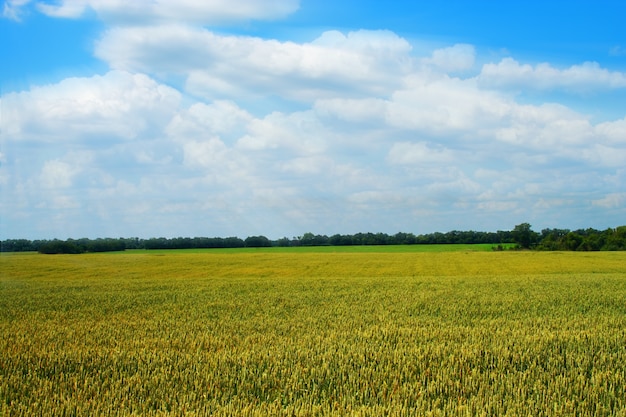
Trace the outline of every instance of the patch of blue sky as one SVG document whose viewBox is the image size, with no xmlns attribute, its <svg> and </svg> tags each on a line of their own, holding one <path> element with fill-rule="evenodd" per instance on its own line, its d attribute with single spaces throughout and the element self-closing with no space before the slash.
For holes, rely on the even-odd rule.
<svg viewBox="0 0 626 417">
<path fill-rule="evenodd" d="M 93 43 L 103 30 L 103 24 L 95 19 L 52 19 L 33 10 L 22 17 L 23 21 L 16 21 L 8 19 L 0 19 L 0 37 L 3 45 L 0 49 L 0 79 L 4 93 L 23 90 L 35 85 L 54 83 L 71 76 L 90 76 L 96 73 L 104 73 L 108 66 L 93 56 Z"/>
</svg>

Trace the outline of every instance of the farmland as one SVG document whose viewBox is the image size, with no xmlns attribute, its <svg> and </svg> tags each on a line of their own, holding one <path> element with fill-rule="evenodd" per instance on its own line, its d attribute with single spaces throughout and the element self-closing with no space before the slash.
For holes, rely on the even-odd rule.
<svg viewBox="0 0 626 417">
<path fill-rule="evenodd" d="M 503 252 L 460 250 L 449 252 L 421 252 L 397 249 L 344 250 L 291 248 L 287 250 L 135 251 L 120 253 L 70 255 L 8 254 L 0 257 L 0 410 L 2 415 L 213 415 L 217 416 L 430 415 L 626 415 L 626 252 Z"/>
</svg>

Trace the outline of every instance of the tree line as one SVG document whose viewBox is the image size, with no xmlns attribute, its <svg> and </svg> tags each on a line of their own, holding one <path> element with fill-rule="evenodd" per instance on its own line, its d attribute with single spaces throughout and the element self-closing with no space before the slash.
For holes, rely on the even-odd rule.
<svg viewBox="0 0 626 417">
<path fill-rule="evenodd" d="M 116 238 L 49 240 L 6 239 L 0 242 L 0 252 L 10 252 L 36 251 L 47 254 L 65 253 L 72 254 L 95 252 L 123 251 L 129 249 L 193 249 L 259 247 L 324 246 L 393 245 L 438 244 L 493 244 L 495 249 L 511 243 L 517 249 L 584 251 L 607 251 L 626 250 L 626 226 L 597 230 L 592 228 L 575 230 L 563 229 L 545 229 L 540 232 L 533 231 L 530 224 L 523 223 L 515 226 L 511 231 L 484 232 L 474 231 L 451 231 L 446 233 L 416 234 L 400 232 L 392 235 L 384 233 L 367 233 L 323 235 L 308 232 L 296 237 L 271 240 L 264 236 L 250 236 L 245 239 L 234 237 L 203 237 L 151 238 L 147 239 L 133 238 Z"/>
<path fill-rule="evenodd" d="M 609 228 L 603 231 L 598 231 L 594 229 L 584 229 L 573 231 L 569 231 L 566 229 L 544 229 L 538 237 L 537 243 L 532 246 L 538 250 L 586 251 L 615 251 L 626 250 L 626 226 L 621 226 L 614 229 Z"/>
</svg>

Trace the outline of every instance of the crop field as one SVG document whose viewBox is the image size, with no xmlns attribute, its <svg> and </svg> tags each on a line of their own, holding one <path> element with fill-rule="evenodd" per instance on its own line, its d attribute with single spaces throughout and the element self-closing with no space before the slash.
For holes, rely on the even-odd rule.
<svg viewBox="0 0 626 417">
<path fill-rule="evenodd" d="M 626 252 L 500 252 L 459 250 L 451 252 L 372 251 L 346 251 L 150 251 L 73 255 L 9 254 L 0 256 L 0 415 L 5 416 L 438 416 L 626 416 Z"/>
</svg>

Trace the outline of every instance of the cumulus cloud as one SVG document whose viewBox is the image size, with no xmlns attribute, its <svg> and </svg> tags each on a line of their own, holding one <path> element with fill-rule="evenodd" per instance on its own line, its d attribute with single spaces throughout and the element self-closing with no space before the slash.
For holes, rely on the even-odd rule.
<svg viewBox="0 0 626 417">
<path fill-rule="evenodd" d="M 393 145 L 390 150 L 387 158 L 390 163 L 395 164 L 437 165 L 441 165 L 446 166 L 456 160 L 450 150 L 442 147 L 434 147 L 422 142 L 413 143 L 407 142 L 400 142 Z"/>
<path fill-rule="evenodd" d="M 605 122 L 598 124 L 595 128 L 595 132 L 601 137 L 606 139 L 610 143 L 626 145 L 626 116 L 624 119 L 613 121 Z"/>
<path fill-rule="evenodd" d="M 495 132 L 496 139 L 515 145 L 538 150 L 549 150 L 565 152 L 573 146 L 583 145 L 592 138 L 592 126 L 587 117 L 561 105 L 548 103 L 539 105 L 523 105 L 511 102 L 509 113 Z"/>
<path fill-rule="evenodd" d="M 379 98 L 366 98 L 362 99 L 340 98 L 334 98 L 330 99 L 320 99 L 315 101 L 314 106 L 315 110 L 323 117 L 335 117 L 350 123 L 356 123 L 368 125 L 372 123 L 380 123 L 386 119 L 386 114 L 388 110 L 388 100 Z"/>
<path fill-rule="evenodd" d="M 405 137 L 411 139 L 392 142 L 387 155 L 387 163 L 415 171 L 416 167 L 439 166 L 468 166 L 484 164 L 504 167 L 511 164 L 526 170 L 539 169 L 544 170 L 551 166 L 585 166 L 594 169 L 617 167 L 625 157 L 624 135 L 626 126 L 623 120 L 592 124 L 589 117 L 560 104 L 549 103 L 537 105 L 521 104 L 508 95 L 491 90 L 482 89 L 475 79 L 461 79 L 444 76 L 436 78 L 415 75 L 408 80 L 403 89 L 398 89 L 389 99 L 335 99 L 318 101 L 315 108 L 319 115 L 330 121 L 334 119 L 356 126 L 368 126 L 380 133 L 383 138 Z M 430 170 L 428 175 L 434 175 L 437 171 Z"/>
<path fill-rule="evenodd" d="M 593 91 L 599 89 L 617 89 L 626 87 L 626 73 L 608 70 L 603 68 L 596 62 L 586 62 L 580 65 L 574 65 L 568 68 L 560 69 L 554 67 L 548 63 L 542 63 L 534 66 L 529 64 L 522 64 L 512 58 L 506 58 L 497 63 L 488 63 L 484 65 L 478 79 L 483 86 L 494 88 L 530 88 L 540 90 L 547 90 L 562 89 L 572 91 Z"/>
<path fill-rule="evenodd" d="M 0 180 L 4 194 L 3 212 L 18 213 L 17 206 L 56 210 L 71 224 L 78 209 L 104 222 L 119 235 L 160 233 L 207 235 L 301 233 L 307 229 L 322 233 L 366 231 L 370 228 L 391 232 L 424 225 L 425 231 L 455 227 L 455 216 L 476 209 L 485 215 L 485 228 L 492 229 L 497 222 L 533 221 L 529 214 L 568 209 L 576 200 L 582 208 L 619 208 L 625 197 L 618 191 L 625 179 L 622 166 L 626 156 L 626 118 L 595 123 L 591 117 L 557 102 L 521 103 L 510 89 L 555 90 L 614 89 L 626 86 L 623 73 L 607 71 L 594 62 L 559 70 L 550 64 L 528 65 L 509 58 L 485 65 L 475 76 L 476 48 L 460 43 L 417 57 L 408 41 L 390 31 L 323 32 L 316 40 L 304 43 L 221 34 L 199 26 L 232 20 L 278 18 L 296 9 L 297 2 L 238 1 L 223 8 L 223 1 L 68 1 L 35 3 L 47 15 L 77 17 L 91 9 L 111 25 L 97 42 L 95 53 L 113 69 L 104 75 L 66 80 L 2 96 L 2 138 L 10 145 L 0 153 Z M 5 2 L 5 16 L 17 18 L 26 0 Z M 123 228 L 118 224 L 143 224 L 141 231 Z"/>
<path fill-rule="evenodd" d="M 193 167 L 194 166 L 205 168 L 215 168 L 221 166 L 221 163 L 229 159 L 228 150 L 222 141 L 217 138 L 209 138 L 201 141 L 196 140 L 188 141 L 183 145 L 184 149 L 184 158 L 185 163 Z"/>
<path fill-rule="evenodd" d="M 423 130 L 434 132 L 446 132 L 462 130 L 475 130 L 476 132 L 501 122 L 503 116 L 510 112 L 511 104 L 507 98 L 497 93 L 481 90 L 472 79 L 461 79 L 444 76 L 434 80 L 426 79 L 418 76 L 412 78 L 405 88 L 394 93 L 390 101 L 389 122 L 398 127 Z"/>
<path fill-rule="evenodd" d="M 110 140 L 124 140 L 135 139 L 140 135 L 160 129 L 178 107 L 181 99 L 180 93 L 169 87 L 159 84 L 146 75 L 117 71 L 111 71 L 104 75 L 85 78 L 68 78 L 56 84 L 32 88 L 28 91 L 8 94 L 2 98 L 3 117 L 2 130 L 3 137 L 9 140 L 63 141 L 67 140 L 96 138 Z"/>
<path fill-rule="evenodd" d="M 41 184 L 44 188 L 66 188 L 71 186 L 74 176 L 79 173 L 79 169 L 66 162 L 57 159 L 45 162 L 41 170 L 40 178 Z"/>
<path fill-rule="evenodd" d="M 393 59 L 394 58 L 408 53 L 412 48 L 408 42 L 391 31 L 383 30 L 362 30 L 350 32 L 346 35 L 339 31 L 335 30 L 325 32 L 311 43 L 314 45 L 333 49 L 358 51 L 364 53 L 371 53 L 380 56 L 387 56 Z"/>
<path fill-rule="evenodd" d="M 248 112 L 241 108 L 231 101 L 218 100 L 209 104 L 201 103 L 195 103 L 186 109 L 182 109 L 172 118 L 165 131 L 174 137 L 198 138 L 208 135 L 219 135 L 223 137 L 238 137 L 246 131 L 248 124 L 252 122 L 253 118 Z"/>
<path fill-rule="evenodd" d="M 261 119 L 254 120 L 249 126 L 248 133 L 239 140 L 237 144 L 239 148 L 253 151 L 277 149 L 290 152 L 295 155 L 309 155 L 323 152 L 326 148 L 328 135 L 325 134 L 325 128 L 313 112 L 297 112 L 287 115 L 280 113 L 273 113 Z"/>
<path fill-rule="evenodd" d="M 247 125 L 252 122 L 252 116 L 231 102 L 218 101 L 210 104 L 196 103 L 185 109 L 181 109 L 172 119 L 165 129 L 167 136 L 174 142 L 174 146 L 182 150 L 184 166 L 199 171 L 204 179 L 209 178 L 213 182 L 241 184 L 240 180 L 247 175 L 248 167 L 245 156 L 235 150 L 233 145 L 236 139 L 247 131 Z"/>
<path fill-rule="evenodd" d="M 173 21 L 180 21 L 195 22 L 203 24 L 219 24 L 237 21 L 255 19 L 273 19 L 282 18 L 294 12 L 299 6 L 298 0 L 207 0 L 203 1 L 187 0 L 136 0 L 132 1 L 110 0 L 61 0 L 54 2 L 47 2 L 41 1 L 36 3 L 37 7 L 42 13 L 53 17 L 76 18 L 80 17 L 88 10 L 92 10 L 103 20 L 113 23 L 139 23 Z M 12 0 L 14 11 L 26 2 Z"/>
<path fill-rule="evenodd" d="M 491 91 L 481 90 L 473 79 L 460 79 L 442 75 L 435 77 L 416 74 L 406 78 L 403 87 L 396 89 L 388 99 L 363 99 L 343 98 L 328 100 L 320 100 L 316 102 L 316 109 L 321 113 L 354 123 L 358 122 L 368 124 L 377 123 L 384 126 L 430 135 L 447 135 L 452 133 L 471 132 L 474 139 L 484 138 L 485 134 L 502 125 L 512 113 L 515 103 L 507 96 Z"/>
<path fill-rule="evenodd" d="M 209 98 L 275 95 L 290 99 L 309 101 L 319 98 L 347 94 L 388 94 L 401 84 L 402 77 L 411 70 L 410 46 L 407 41 L 387 31 L 357 31 L 344 35 L 335 31 L 325 33 L 314 42 L 301 44 L 243 36 L 226 36 L 216 34 L 208 30 L 179 25 L 152 27 L 118 27 L 108 30 L 96 45 L 96 55 L 116 69 L 147 72 L 165 75 L 175 74 L 186 78 L 187 91 Z"/>
<path fill-rule="evenodd" d="M 423 63 L 435 66 L 445 72 L 456 72 L 470 70 L 474 65 L 476 52 L 473 45 L 465 44 L 457 44 L 450 47 L 435 50 L 430 58 L 423 59 Z"/>
</svg>

